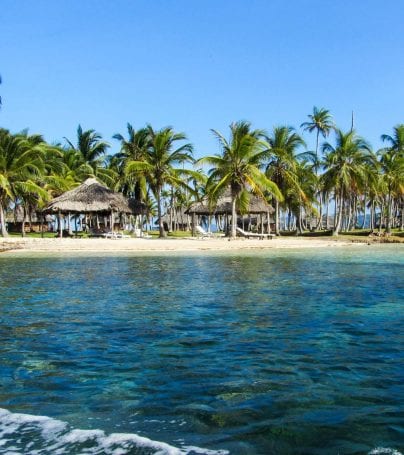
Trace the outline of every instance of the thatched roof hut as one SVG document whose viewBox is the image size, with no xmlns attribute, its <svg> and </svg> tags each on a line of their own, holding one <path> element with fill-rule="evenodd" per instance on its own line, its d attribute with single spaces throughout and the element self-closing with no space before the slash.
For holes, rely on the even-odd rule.
<svg viewBox="0 0 404 455">
<path fill-rule="evenodd" d="M 44 209 L 44 213 L 83 213 L 81 214 L 92 213 L 107 214 L 112 212 L 116 212 L 129 214 L 134 213 L 128 201 L 122 194 L 114 192 L 99 182 L 94 178 L 90 178 L 74 189 L 69 191 L 52 200 Z"/>
<path fill-rule="evenodd" d="M 223 215 L 227 214 L 231 215 L 232 211 L 231 204 L 231 195 L 229 190 L 221 197 L 220 197 L 216 204 L 212 206 L 206 198 L 199 202 L 192 203 L 187 212 L 188 214 L 205 215 L 205 216 L 212 215 Z M 246 213 L 251 214 L 270 214 L 274 213 L 274 208 L 261 198 L 254 195 L 251 195 L 248 208 Z"/>
<path fill-rule="evenodd" d="M 35 224 L 39 224 L 43 222 L 41 215 L 37 211 L 33 211 L 29 213 L 24 213 L 24 208 L 20 205 L 14 208 L 14 210 L 10 211 L 6 214 L 6 223 L 21 223 L 25 221 L 29 221 Z M 54 219 L 50 215 L 46 215 L 44 219 L 45 222 L 50 222 Z"/>
</svg>

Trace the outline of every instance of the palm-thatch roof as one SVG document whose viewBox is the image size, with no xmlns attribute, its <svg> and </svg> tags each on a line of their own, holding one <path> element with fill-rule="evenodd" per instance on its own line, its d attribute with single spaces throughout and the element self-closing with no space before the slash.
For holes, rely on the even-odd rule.
<svg viewBox="0 0 404 455">
<path fill-rule="evenodd" d="M 23 207 L 19 205 L 11 211 L 6 214 L 6 222 L 11 223 L 21 223 L 24 221 L 30 221 L 33 223 L 42 223 L 42 218 L 38 212 L 34 211 L 25 215 Z M 44 219 L 45 222 L 49 222 L 53 221 L 52 215 L 46 215 Z"/>
<path fill-rule="evenodd" d="M 90 178 L 74 189 L 68 191 L 51 201 L 43 211 L 47 213 L 55 213 L 59 212 L 64 213 L 107 213 L 116 212 L 129 214 L 133 212 L 128 201 L 121 193 L 117 193 L 111 190 L 99 182 L 94 178 Z"/>
<path fill-rule="evenodd" d="M 187 223 L 189 216 L 187 212 L 184 207 L 180 207 L 173 210 L 173 217 L 170 216 L 170 208 L 167 209 L 166 213 L 162 215 L 161 219 L 163 223 L 169 223 L 170 221 L 174 221 L 174 220 L 180 224 L 187 224 Z M 158 224 L 158 218 L 155 223 Z"/>
<path fill-rule="evenodd" d="M 219 198 L 216 204 L 211 205 L 206 197 L 202 201 L 193 203 L 186 212 L 190 214 L 194 213 L 197 215 L 216 215 L 231 214 L 232 212 L 230 191 L 227 191 L 224 195 Z M 274 213 L 274 208 L 261 198 L 251 194 L 248 208 L 245 213 L 252 214 L 270 214 Z"/>
</svg>

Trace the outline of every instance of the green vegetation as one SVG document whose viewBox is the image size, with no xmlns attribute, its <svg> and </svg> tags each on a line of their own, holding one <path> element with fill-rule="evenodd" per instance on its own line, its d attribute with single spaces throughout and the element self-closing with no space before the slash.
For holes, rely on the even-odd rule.
<svg viewBox="0 0 404 455">
<path fill-rule="evenodd" d="M 403 231 L 404 217 L 404 124 L 395 125 L 391 134 L 382 134 L 381 139 L 386 146 L 376 152 L 353 128 L 346 133 L 335 126 L 327 109 L 314 107 L 308 121 L 301 124 L 302 130 L 316 133 L 316 146 L 314 151 L 308 150 L 302 136 L 291 126 L 277 126 L 269 133 L 260 129 L 253 129 L 249 122 L 241 121 L 230 124 L 230 139 L 215 130 L 211 130 L 219 144 L 219 152 L 194 160 L 192 147 L 184 133 L 176 133 L 171 126 L 157 130 L 148 125 L 138 130 L 128 123 L 126 137 L 118 133 L 113 136 L 119 148 L 115 153 L 108 154 L 111 147 L 95 129 L 83 130 L 79 125 L 75 141 L 64 139 L 64 144 L 50 145 L 39 135 L 29 135 L 26 130 L 15 134 L 0 128 L 0 232 L 2 236 L 8 236 L 6 218 L 16 208 L 24 213 L 21 231 L 25 235 L 25 223 L 32 213 L 39 212 L 51 199 L 76 186 L 89 177 L 95 177 L 110 188 L 144 203 L 150 216 L 143 221 L 150 224 L 153 216 L 159 219 L 159 237 L 166 236 L 163 221 L 164 211 L 169 218 L 170 236 L 190 235 L 178 231 L 180 225 L 185 232 L 190 224 L 178 222 L 177 214 L 185 211 L 192 202 L 207 199 L 212 206 L 228 190 L 231 195 L 231 235 L 236 236 L 236 211 L 243 213 L 251 194 L 259 196 L 275 207 L 274 228 L 278 235 L 313 233 L 331 234 L 382 233 L 384 229 L 388 235 Z M 320 136 L 326 141 L 320 145 Z"/>
</svg>

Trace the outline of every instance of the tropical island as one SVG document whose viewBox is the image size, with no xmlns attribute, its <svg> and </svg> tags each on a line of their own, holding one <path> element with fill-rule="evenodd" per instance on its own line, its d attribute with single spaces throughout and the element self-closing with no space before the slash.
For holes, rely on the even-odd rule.
<svg viewBox="0 0 404 455">
<path fill-rule="evenodd" d="M 85 130 L 79 125 L 76 140 L 64 139 L 63 143 L 48 144 L 40 134 L 31 134 L 26 130 L 16 133 L 0 129 L 0 233 L 3 238 L 14 235 L 41 237 L 69 236 L 94 237 L 116 232 L 125 237 L 191 237 L 225 236 L 229 238 L 262 236 L 303 236 L 316 237 L 349 235 L 367 242 L 373 240 L 402 241 L 404 223 L 404 124 L 395 125 L 390 134 L 381 134 L 384 147 L 377 151 L 352 128 L 344 132 L 335 125 L 328 109 L 314 107 L 307 120 L 300 125 L 300 131 L 315 134 L 316 150 L 308 150 L 302 134 L 292 126 L 276 126 L 269 132 L 264 129 L 255 129 L 247 120 L 231 123 L 229 136 L 216 130 L 210 131 L 218 140 L 218 152 L 195 160 L 194 150 L 185 133 L 177 132 L 171 127 L 156 129 L 149 125 L 136 130 L 131 124 L 127 123 L 127 135 L 115 133 L 113 146 L 93 129 Z M 91 188 L 83 184 L 89 181 L 97 186 Z M 80 197 L 89 205 L 78 203 Z"/>
</svg>

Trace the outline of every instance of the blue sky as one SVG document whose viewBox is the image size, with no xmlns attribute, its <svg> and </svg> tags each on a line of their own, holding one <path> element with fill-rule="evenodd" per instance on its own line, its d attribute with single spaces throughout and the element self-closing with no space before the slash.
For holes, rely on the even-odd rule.
<svg viewBox="0 0 404 455">
<path fill-rule="evenodd" d="M 75 0 L 65 1 L 43 0 L 0 0 L 0 72 L 3 82 L 0 88 L 3 104 L 0 114 L 0 126 L 15 132 L 28 127 L 31 133 L 42 133 L 49 142 L 62 141 L 64 136 L 74 140 L 78 123 L 85 129 L 96 129 L 112 146 L 110 153 L 118 151 L 118 144 L 111 136 L 117 132 L 125 133 L 127 121 L 137 128 L 150 123 L 156 128 L 171 125 L 178 131 L 184 131 L 194 145 L 196 157 L 218 152 L 217 144 L 210 131 L 213 127 L 228 136 L 228 125 L 233 121 L 243 119 L 251 121 L 254 127 L 271 130 L 274 125 L 290 125 L 298 128 L 315 106 L 329 108 L 338 126 L 345 130 L 350 127 L 352 109 L 355 115 L 355 127 L 376 149 L 380 147 L 380 134 L 391 133 L 394 125 L 404 122 L 404 0 L 148 0 Z M 315 136 L 304 134 L 310 150 L 314 148 Z"/>
</svg>

